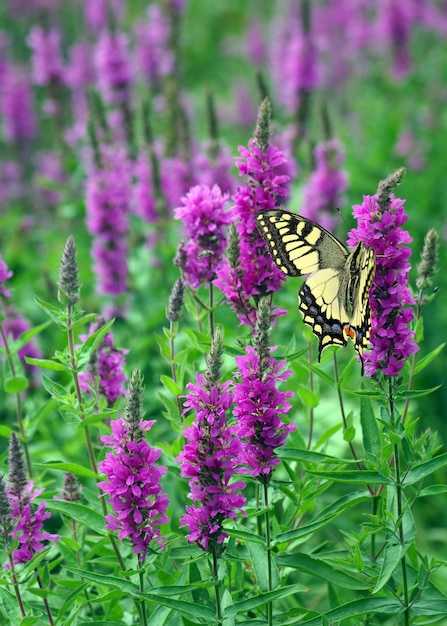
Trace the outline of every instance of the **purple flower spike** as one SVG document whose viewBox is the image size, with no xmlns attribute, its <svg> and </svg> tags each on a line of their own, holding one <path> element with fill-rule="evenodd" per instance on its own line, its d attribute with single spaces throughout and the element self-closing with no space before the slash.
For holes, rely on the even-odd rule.
<svg viewBox="0 0 447 626">
<path fill-rule="evenodd" d="M 205 376 L 197 374 L 197 384 L 187 384 L 189 392 L 186 397 L 185 412 L 191 410 L 195 411 L 195 421 L 184 432 L 186 443 L 184 449 L 177 459 L 181 464 L 181 476 L 189 478 L 190 492 L 188 496 L 196 504 L 186 507 L 186 514 L 180 519 L 181 527 L 189 528 L 188 541 L 194 542 L 205 551 L 220 555 L 224 547 L 224 542 L 228 535 L 223 528 L 223 522 L 228 519 L 235 519 L 245 503 L 245 497 L 238 492 L 245 487 L 243 482 L 234 480 L 234 475 L 240 463 L 241 444 L 237 434 L 237 427 L 228 423 L 227 413 L 233 402 L 230 390 L 231 381 L 222 384 L 220 380 L 223 348 L 221 335 L 217 329 L 208 361 L 208 368 Z"/>
<path fill-rule="evenodd" d="M 101 437 L 102 442 L 112 451 L 106 454 L 105 460 L 98 464 L 99 470 L 106 475 L 108 480 L 98 483 L 98 487 L 111 496 L 109 500 L 114 512 L 106 517 L 108 530 L 117 530 L 119 540 L 129 537 L 140 564 L 144 559 L 152 541 L 164 548 L 164 539 L 161 535 L 159 526 L 168 522 L 166 511 L 169 501 L 159 482 L 168 468 L 156 464 L 162 452 L 150 446 L 144 438 L 144 432 L 151 429 L 155 421 L 146 421 L 141 419 L 142 377 L 136 369 L 131 379 L 126 410 L 126 419 L 119 418 L 111 423 L 112 435 Z"/>
<path fill-rule="evenodd" d="M 362 204 L 353 206 L 353 213 L 359 224 L 349 234 L 348 244 L 352 247 L 359 241 L 373 248 L 376 256 L 376 273 L 370 295 L 371 309 L 371 351 L 365 355 L 365 373 L 371 377 L 381 371 L 386 375 L 395 377 L 403 367 L 409 356 L 418 350 L 414 333 L 409 327 L 414 317 L 414 310 L 405 306 L 415 304 L 408 285 L 408 275 L 411 267 L 409 261 L 411 250 L 407 245 L 412 241 L 409 233 L 401 227 L 408 219 L 404 209 L 404 201 L 391 194 L 384 201 L 383 192 L 390 180 L 395 186 L 393 176 L 381 183 L 377 196 L 364 196 Z"/>
<path fill-rule="evenodd" d="M 258 120 L 254 138 L 249 141 L 248 149 L 240 145 L 239 150 L 242 157 L 236 164 L 241 175 L 245 175 L 249 179 L 245 185 L 239 187 L 233 197 L 235 204 L 232 208 L 231 217 L 236 226 L 239 247 L 238 267 L 234 267 L 229 258 L 219 271 L 216 284 L 223 292 L 242 323 L 247 323 L 253 326 L 256 319 L 256 310 L 252 304 L 244 311 L 239 304 L 243 301 L 248 302 L 249 298 L 280 290 L 285 276 L 274 264 L 267 252 L 264 242 L 256 229 L 255 218 L 259 211 L 278 207 L 281 201 L 288 193 L 289 176 L 278 173 L 285 160 L 282 152 L 276 147 L 269 144 L 271 107 L 267 98 L 261 106 L 258 115 Z M 275 311 L 276 317 L 285 312 Z"/>
<path fill-rule="evenodd" d="M 277 384 L 287 379 L 291 375 L 291 370 L 283 370 L 286 361 L 277 362 L 272 356 L 269 360 L 267 372 L 263 377 L 259 369 L 259 357 L 255 352 L 252 346 L 247 346 L 246 354 L 235 358 L 238 369 L 238 375 L 239 380 L 234 387 L 235 415 L 239 421 L 239 436 L 248 442 L 243 449 L 243 460 L 249 467 L 253 476 L 258 478 L 263 482 L 269 482 L 274 468 L 280 463 L 275 450 L 284 444 L 289 432 L 295 430 L 294 424 L 287 424 L 281 419 L 292 407 L 286 399 L 293 396 L 293 391 L 280 391 L 276 388 Z"/>
<path fill-rule="evenodd" d="M 185 283 L 196 289 L 201 285 L 213 281 L 221 264 L 226 245 L 225 226 L 229 224 L 231 218 L 229 212 L 224 212 L 224 206 L 229 194 L 222 194 L 220 189 L 216 184 L 211 188 L 204 185 L 193 187 L 182 200 L 183 205 L 173 210 L 175 218 L 182 221 L 186 242 L 182 243 L 179 256 Z"/>
</svg>

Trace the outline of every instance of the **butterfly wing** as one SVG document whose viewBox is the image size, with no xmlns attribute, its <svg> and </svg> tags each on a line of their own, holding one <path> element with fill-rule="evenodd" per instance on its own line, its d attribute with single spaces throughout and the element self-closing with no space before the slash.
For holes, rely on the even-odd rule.
<svg viewBox="0 0 447 626">
<path fill-rule="evenodd" d="M 256 222 L 260 233 L 266 242 L 275 263 L 284 273 L 290 276 L 303 276 L 327 268 L 342 269 L 349 254 L 349 250 L 328 231 L 314 222 L 300 216 L 281 210 L 266 210 L 259 213 L 256 217 Z"/>
<path fill-rule="evenodd" d="M 288 276 L 303 276 L 308 275 L 299 292 L 299 308 L 305 322 L 319 339 L 319 358 L 323 349 L 330 345 L 346 345 L 348 337 L 352 338 L 362 361 L 363 374 L 363 350 L 368 345 L 370 326 L 369 293 L 374 275 L 375 265 L 374 252 L 359 242 L 352 253 L 327 230 L 310 220 L 283 210 L 267 210 L 259 213 L 256 217 L 258 228 L 267 245 L 275 263 Z"/>
</svg>

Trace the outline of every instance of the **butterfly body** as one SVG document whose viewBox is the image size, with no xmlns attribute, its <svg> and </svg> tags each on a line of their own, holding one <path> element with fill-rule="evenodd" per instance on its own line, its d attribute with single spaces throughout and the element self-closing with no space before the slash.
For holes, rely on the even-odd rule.
<svg viewBox="0 0 447 626">
<path fill-rule="evenodd" d="M 346 345 L 348 338 L 352 339 L 361 358 L 363 371 L 363 351 L 368 345 L 370 333 L 370 315 L 369 294 L 375 271 L 375 255 L 372 249 L 359 242 L 351 252 L 328 231 L 311 220 L 285 211 L 272 209 L 260 212 L 256 217 L 257 226 L 268 247 L 275 264 L 288 276 L 308 276 L 299 291 L 299 307 L 305 323 L 310 326 L 319 340 L 319 358 L 323 349 L 330 345 Z"/>
</svg>

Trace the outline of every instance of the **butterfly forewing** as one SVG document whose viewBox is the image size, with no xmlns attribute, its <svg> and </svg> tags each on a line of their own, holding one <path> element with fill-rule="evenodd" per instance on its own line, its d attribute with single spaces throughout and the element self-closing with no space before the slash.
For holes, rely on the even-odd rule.
<svg viewBox="0 0 447 626">
<path fill-rule="evenodd" d="M 375 259 L 373 250 L 361 243 L 351 252 L 327 230 L 310 220 L 283 210 L 267 210 L 259 213 L 256 217 L 257 226 L 268 247 L 275 264 L 288 276 L 308 276 L 299 292 L 299 307 L 305 323 L 309 325 L 319 340 L 319 357 L 324 348 L 330 345 L 346 345 L 348 337 L 352 339 L 362 361 L 363 374 L 363 351 L 368 345 L 370 330 L 370 318 L 369 293 L 375 270 Z"/>
</svg>

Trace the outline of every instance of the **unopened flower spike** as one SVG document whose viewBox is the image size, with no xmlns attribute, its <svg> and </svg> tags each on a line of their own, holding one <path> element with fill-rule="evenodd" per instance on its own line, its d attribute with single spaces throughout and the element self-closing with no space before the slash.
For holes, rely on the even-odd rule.
<svg viewBox="0 0 447 626">
<path fill-rule="evenodd" d="M 433 284 L 431 279 L 438 271 L 437 265 L 439 258 L 439 236 L 437 232 L 434 228 L 431 228 L 425 236 L 423 250 L 421 254 L 421 260 L 417 268 L 418 272 L 418 277 L 416 281 L 416 285 L 419 290 L 423 290 L 428 288 Z"/>
<path fill-rule="evenodd" d="M 24 491 L 28 482 L 26 474 L 24 458 L 20 442 L 14 431 L 11 435 L 9 444 L 8 459 L 9 471 L 8 478 L 10 487 L 9 488 L 9 492 L 15 496 L 20 496 Z"/>
<path fill-rule="evenodd" d="M 125 418 L 130 427 L 129 430 L 130 439 L 138 443 L 143 439 L 143 432 L 140 426 L 140 423 L 144 416 L 143 405 L 143 391 L 144 393 L 143 378 L 139 369 L 135 369 L 132 374 L 131 378 L 129 382 L 126 406 Z"/>
<path fill-rule="evenodd" d="M 271 310 L 268 298 L 264 297 L 259 301 L 257 313 L 257 321 L 254 330 L 252 343 L 255 351 L 259 358 L 259 373 L 261 377 L 265 374 L 269 367 L 270 363 L 270 357 L 271 353 L 270 344 Z"/>
<path fill-rule="evenodd" d="M 382 213 L 390 207 L 391 201 L 391 195 L 393 191 L 402 181 L 403 177 L 405 173 L 405 168 L 400 168 L 395 172 L 379 183 L 377 194 L 377 204 L 379 208 Z"/>
<path fill-rule="evenodd" d="M 6 544 L 10 538 L 10 534 L 13 529 L 14 524 L 11 505 L 10 505 L 6 489 L 6 486 L 2 475 L 0 478 L 0 536 L 2 539 L 4 544 Z"/>
<path fill-rule="evenodd" d="M 62 499 L 67 502 L 75 502 L 81 500 L 81 487 L 76 476 L 70 472 L 64 472 L 64 484 L 61 493 Z"/>
<path fill-rule="evenodd" d="M 207 366 L 207 370 L 204 377 L 205 381 L 205 389 L 209 392 L 218 385 L 221 377 L 223 362 L 223 354 L 224 350 L 223 341 L 223 335 L 220 328 L 216 328 L 211 347 L 210 352 L 206 359 Z"/>
<path fill-rule="evenodd" d="M 184 301 L 184 295 L 185 287 L 183 279 L 181 277 L 177 279 L 174 285 L 169 298 L 168 305 L 166 311 L 166 315 L 167 319 L 171 322 L 175 322 L 179 320 L 181 316 L 181 311 Z"/>
<path fill-rule="evenodd" d="M 256 126 L 254 136 L 254 140 L 256 144 L 261 150 L 265 151 L 269 144 L 269 139 L 272 133 L 271 128 L 271 123 L 272 107 L 269 98 L 265 98 L 261 104 L 258 113 Z"/>
<path fill-rule="evenodd" d="M 61 303 L 72 305 L 76 304 L 79 300 L 79 292 L 80 288 L 78 280 L 78 268 L 75 242 L 73 237 L 69 236 L 65 245 L 61 261 L 60 274 L 60 280 L 58 284 L 59 289 L 58 298 Z"/>
</svg>

